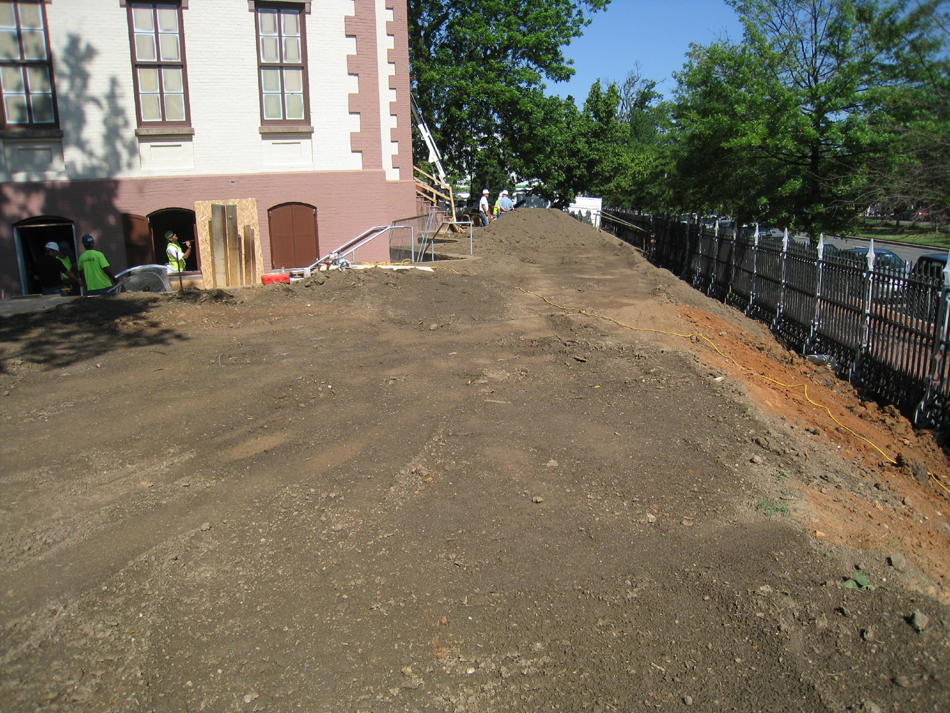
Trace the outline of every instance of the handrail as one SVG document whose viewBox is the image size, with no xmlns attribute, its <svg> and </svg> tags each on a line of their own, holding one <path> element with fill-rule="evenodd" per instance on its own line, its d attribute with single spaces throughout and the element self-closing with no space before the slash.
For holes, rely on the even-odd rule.
<svg viewBox="0 0 950 713">
<path fill-rule="evenodd" d="M 442 193 L 438 191 L 431 186 L 421 183 L 417 183 L 417 187 L 425 189 L 425 193 L 430 193 L 435 196 L 441 198 L 446 201 L 453 202 L 453 197 Z"/>
<path fill-rule="evenodd" d="M 414 170 L 430 180 L 435 181 L 440 183 L 444 183 L 444 182 L 432 175 L 426 172 L 422 169 L 417 166 L 414 166 Z"/>
<path fill-rule="evenodd" d="M 390 226 L 375 226 L 347 241 L 334 250 L 322 257 L 312 264 L 304 267 L 282 268 L 277 272 L 290 275 L 299 275 L 303 277 L 308 277 L 323 265 L 327 266 L 336 265 L 342 269 L 346 261 L 341 259 L 348 255 L 355 257 L 355 251 L 363 247 L 373 240 L 384 234 L 400 229 L 408 229 L 413 232 L 412 226 L 388 225 Z"/>
<path fill-rule="evenodd" d="M 456 219 L 456 210 L 453 190 L 450 184 L 443 180 L 429 174 L 415 165 L 414 172 L 420 174 L 446 191 L 448 195 L 439 191 L 433 186 L 421 181 L 416 177 L 414 177 L 418 193 L 420 188 L 448 202 L 451 210 L 451 217 L 453 221 Z"/>
<path fill-rule="evenodd" d="M 336 256 L 342 257 L 348 254 L 355 254 L 355 251 L 381 235 L 390 231 L 395 228 L 407 227 L 405 226 L 390 226 L 375 226 L 367 230 L 343 244 L 323 257 L 313 264 L 309 266 L 310 271 L 316 269 L 319 265 Z"/>
</svg>

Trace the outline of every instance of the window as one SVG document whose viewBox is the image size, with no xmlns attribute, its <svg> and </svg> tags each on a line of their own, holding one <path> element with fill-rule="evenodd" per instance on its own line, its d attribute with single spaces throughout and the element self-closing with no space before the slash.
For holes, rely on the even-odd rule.
<svg viewBox="0 0 950 713">
<path fill-rule="evenodd" d="M 128 8 L 134 79 L 137 96 L 137 112 L 140 127 L 163 124 L 189 125 L 189 113 L 181 6 L 177 4 L 143 3 L 130 3 Z"/>
<path fill-rule="evenodd" d="M 304 26 L 304 15 L 301 7 L 256 7 L 262 121 L 266 123 L 303 124 L 308 123 L 308 80 L 306 72 L 306 52 Z"/>
<path fill-rule="evenodd" d="M 2 122 L 4 127 L 53 128 L 57 123 L 55 98 L 50 51 L 47 32 L 45 7 L 39 2 L 18 2 L 0 1 L 0 93 L 2 97 Z"/>
</svg>

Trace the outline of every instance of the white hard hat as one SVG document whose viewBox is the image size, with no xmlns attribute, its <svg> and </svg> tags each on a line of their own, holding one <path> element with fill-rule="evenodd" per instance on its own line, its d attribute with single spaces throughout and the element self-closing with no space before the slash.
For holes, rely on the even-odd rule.
<svg viewBox="0 0 950 713">
<path fill-rule="evenodd" d="M 489 190 L 487 188 L 482 191 L 483 195 L 487 195 L 489 194 Z"/>
<path fill-rule="evenodd" d="M 58 243 L 51 241 L 45 245 L 45 249 L 53 250 L 58 251 L 60 250 Z"/>
</svg>

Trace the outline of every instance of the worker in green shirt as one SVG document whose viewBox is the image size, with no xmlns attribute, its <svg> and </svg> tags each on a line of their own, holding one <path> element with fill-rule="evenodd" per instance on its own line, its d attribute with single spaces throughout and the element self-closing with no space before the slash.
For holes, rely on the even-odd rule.
<svg viewBox="0 0 950 713">
<path fill-rule="evenodd" d="M 85 286 L 85 293 L 88 297 L 105 294 L 115 283 L 116 279 L 107 260 L 102 253 L 94 249 L 94 238 L 87 234 L 82 237 L 81 241 L 85 251 L 80 256 L 78 260 L 78 268 Z"/>
<path fill-rule="evenodd" d="M 76 287 L 68 283 L 68 274 L 73 272 L 73 263 L 70 254 L 70 250 L 66 242 L 62 242 L 58 244 L 58 249 L 55 254 L 56 258 L 61 262 L 64 268 L 62 272 L 64 283 L 64 294 L 67 295 L 74 293 L 79 294 L 78 283 Z"/>
</svg>

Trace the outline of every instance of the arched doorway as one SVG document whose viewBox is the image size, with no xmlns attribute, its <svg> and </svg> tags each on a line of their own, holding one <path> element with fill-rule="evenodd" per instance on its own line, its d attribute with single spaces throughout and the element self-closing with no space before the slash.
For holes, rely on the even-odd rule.
<svg viewBox="0 0 950 713">
<path fill-rule="evenodd" d="M 44 254 L 45 245 L 50 242 L 55 242 L 65 254 L 69 256 L 74 268 L 76 264 L 77 250 L 74 225 L 72 221 L 54 216 L 40 216 L 21 221 L 13 225 L 13 230 L 20 277 L 22 294 L 42 294 L 42 288 L 34 274 L 36 261 Z"/>
<path fill-rule="evenodd" d="M 171 230 L 177 234 L 182 245 L 186 241 L 192 241 L 193 251 L 186 261 L 186 272 L 200 271 L 201 262 L 198 245 L 196 219 L 195 211 L 181 208 L 165 208 L 150 213 L 147 217 L 133 214 L 123 214 L 123 223 L 127 258 L 129 266 L 167 263 L 166 251 L 167 243 L 164 237 L 166 231 Z"/>
<path fill-rule="evenodd" d="M 314 264 L 320 257 L 317 222 L 317 209 L 313 206 L 301 203 L 287 203 L 268 209 L 268 218 L 272 268 L 276 269 L 287 268 L 304 267 Z"/>
</svg>

